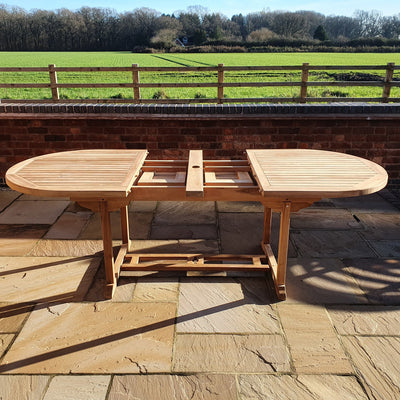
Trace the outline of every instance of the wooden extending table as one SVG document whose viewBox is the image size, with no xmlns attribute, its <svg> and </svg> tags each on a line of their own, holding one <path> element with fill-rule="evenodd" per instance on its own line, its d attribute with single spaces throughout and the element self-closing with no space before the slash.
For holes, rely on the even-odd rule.
<svg viewBox="0 0 400 400">
<path fill-rule="evenodd" d="M 66 197 L 101 215 L 106 280 L 105 297 L 111 298 L 115 290 L 120 272 L 124 270 L 151 271 L 180 270 L 188 271 L 271 270 L 278 299 L 286 299 L 286 270 L 290 223 L 290 213 L 304 208 L 323 198 L 357 196 L 372 193 L 386 187 L 388 176 L 384 169 L 371 161 L 341 153 L 303 149 L 271 149 L 267 150 L 247 150 L 247 160 L 203 160 L 202 150 L 190 151 L 188 160 L 147 160 L 147 150 L 82 150 L 49 154 L 29 159 L 10 168 L 6 175 L 7 184 L 14 190 L 38 196 Z M 262 203 L 265 211 L 263 236 L 261 245 L 264 255 L 203 254 L 141 254 L 129 252 L 130 244 L 128 217 L 128 206 L 130 201 L 257 201 Z M 110 211 L 121 211 L 122 246 L 114 259 L 110 220 Z M 272 211 L 280 212 L 280 225 L 278 255 L 276 260 L 270 245 Z"/>
</svg>

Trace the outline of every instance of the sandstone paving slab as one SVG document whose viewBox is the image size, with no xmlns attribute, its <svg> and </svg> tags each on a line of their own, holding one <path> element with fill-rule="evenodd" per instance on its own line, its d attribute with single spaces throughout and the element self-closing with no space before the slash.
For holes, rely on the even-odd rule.
<svg viewBox="0 0 400 400">
<path fill-rule="evenodd" d="M 104 288 L 106 283 L 104 279 L 100 281 L 96 281 L 96 284 L 93 284 L 84 300 L 88 301 L 96 301 L 119 302 L 131 302 L 132 300 L 136 282 L 133 278 L 128 278 L 120 277 L 112 299 L 106 300 L 104 296 Z"/>
<path fill-rule="evenodd" d="M 79 376 L 73 375 L 67 376 L 55 376 L 51 381 L 49 387 L 43 400 L 105 400 L 107 393 L 111 377 L 107 375 L 83 375 Z"/>
<path fill-rule="evenodd" d="M 18 200 L 14 202 L 0 214 L 0 224 L 53 224 L 69 204 L 69 201 L 61 200 L 41 201 L 43 200 L 33 201 L 22 201 Z"/>
<path fill-rule="evenodd" d="M 33 308 L 33 305 L 29 304 L 19 303 L 0 303 L 0 333 L 15 333 L 19 332 L 24 322 Z"/>
<path fill-rule="evenodd" d="M 134 212 L 138 212 L 153 213 L 156 209 L 157 205 L 157 201 L 131 201 L 129 204 L 129 211 Z"/>
<path fill-rule="evenodd" d="M 345 265 L 339 259 L 331 258 L 299 258 L 295 259 L 288 259 L 287 274 L 287 298 L 286 303 L 325 304 L 362 304 L 369 303 L 367 299 L 354 278 L 347 270 Z"/>
<path fill-rule="evenodd" d="M 215 202 L 180 202 L 162 201 L 158 203 L 154 218 L 154 224 L 159 225 L 165 224 L 166 225 L 185 225 L 208 224 L 216 224 L 216 217 Z"/>
<path fill-rule="evenodd" d="M 77 239 L 79 236 L 82 230 L 88 222 L 92 214 L 91 212 L 80 212 L 76 213 L 64 212 L 56 222 L 57 223 L 53 224 L 47 233 L 44 237 L 46 239 Z"/>
<path fill-rule="evenodd" d="M 261 242 L 263 237 L 264 213 L 222 213 L 218 215 L 222 253 L 239 254 L 262 254 Z M 279 239 L 279 215 L 273 212 L 272 223 L 271 244 L 273 251 L 277 254 L 278 243 Z M 297 257 L 297 252 L 290 241 L 288 252 L 289 257 Z"/>
<path fill-rule="evenodd" d="M 8 347 L 14 338 L 14 335 L 12 334 L 0 334 L 0 358 L 5 353 Z"/>
<path fill-rule="evenodd" d="M 355 377 L 351 376 L 323 375 L 300 375 L 296 376 L 284 375 L 279 376 L 273 375 L 241 375 L 239 378 L 240 395 L 242 399 L 263 400 L 280 400 L 284 399 L 297 400 L 336 400 L 340 399 L 353 400 L 368 400 L 368 398 Z"/>
<path fill-rule="evenodd" d="M 35 257 L 0 257 L 0 301 L 5 302 L 22 303 L 52 301 L 76 301 L 81 300 L 89 288 L 98 267 L 100 259 L 96 258 Z"/>
<path fill-rule="evenodd" d="M 361 233 L 363 237 L 370 241 L 387 240 L 400 240 L 400 212 L 396 213 L 358 213 L 357 216 L 365 228 Z"/>
<path fill-rule="evenodd" d="M 51 257 L 55 256 L 64 257 L 82 257 L 92 255 L 100 255 L 103 250 L 103 240 L 70 240 L 48 239 L 43 239 L 38 241 L 29 253 L 30 256 L 45 257 Z M 113 241 L 113 246 L 119 246 L 122 242 Z"/>
<path fill-rule="evenodd" d="M 264 213 L 264 207 L 261 203 L 257 202 L 245 201 L 234 202 L 218 201 L 216 203 L 218 212 L 239 213 L 255 212 L 260 213 Z"/>
<path fill-rule="evenodd" d="M 346 336 L 342 338 L 345 347 L 355 365 L 358 376 L 363 383 L 366 392 L 370 399 L 398 400 L 400 391 L 400 372 L 399 368 L 400 360 L 400 337 L 358 336 Z"/>
<path fill-rule="evenodd" d="M 269 291 L 264 280 L 251 278 L 244 278 L 240 279 L 226 278 L 219 279 L 213 278 L 181 278 L 180 286 L 177 325 L 177 332 L 198 333 L 280 333 L 280 327 L 276 313 L 271 304 L 274 298 L 273 294 Z"/>
<path fill-rule="evenodd" d="M 153 217 L 152 213 L 129 213 L 128 216 L 130 232 L 130 237 L 136 239 L 147 239 L 150 231 L 151 221 Z M 89 222 L 79 237 L 81 239 L 102 239 L 101 222 L 101 218 L 99 213 L 94 213 Z M 121 228 L 121 221 L 119 212 L 112 212 L 110 216 L 111 223 L 112 239 L 122 239 Z"/>
<path fill-rule="evenodd" d="M 353 216 L 349 211 L 342 209 L 330 209 L 313 207 L 315 208 L 307 208 L 291 214 L 291 228 L 294 229 L 340 230 L 362 229 L 363 227 Z"/>
<path fill-rule="evenodd" d="M 278 311 L 282 325 L 291 353 L 295 369 L 298 374 L 350 374 L 354 372 L 350 363 L 333 328 L 325 308 L 320 306 L 302 305 L 294 305 L 282 303 L 278 305 Z"/>
<path fill-rule="evenodd" d="M 150 238 L 153 239 L 192 239 L 196 238 L 205 239 L 217 239 L 218 237 L 217 228 L 216 224 L 208 224 L 206 225 L 153 225 L 151 228 L 151 233 Z"/>
<path fill-rule="evenodd" d="M 83 301 L 96 302 L 131 302 L 133 295 L 136 283 L 136 279 L 131 277 L 127 277 L 127 278 L 120 276 L 119 280 L 112 299 L 105 299 L 104 294 L 104 288 L 106 284 L 104 264 L 102 262 L 101 265 L 98 269 L 90 287 Z"/>
<path fill-rule="evenodd" d="M 20 193 L 10 190 L 0 190 L 0 212 L 2 211 L 8 206 L 15 200 L 20 196 Z"/>
<path fill-rule="evenodd" d="M 198 400 L 225 400 L 237 398 L 235 375 L 223 375 L 219 374 L 209 375 L 200 375 L 187 375 L 183 376 L 171 375 L 134 375 L 116 376 L 113 381 L 112 387 L 109 395 L 108 400 L 185 400 L 189 399 Z"/>
<path fill-rule="evenodd" d="M 400 260 L 391 258 L 387 259 L 369 258 L 362 258 L 358 259 L 344 259 L 343 261 L 349 271 L 365 294 L 369 302 L 376 304 L 381 304 L 396 305 L 400 304 Z"/>
<path fill-rule="evenodd" d="M 328 311 L 337 332 L 341 335 L 362 335 L 391 336 L 400 335 L 400 306 L 353 306 L 334 306 L 328 307 Z"/>
<path fill-rule="evenodd" d="M 5 400 L 42 400 L 50 378 L 49 376 L 31 375 L 0 375 L 0 399 Z"/>
<path fill-rule="evenodd" d="M 373 193 L 373 194 L 354 197 L 341 198 L 337 198 L 331 199 L 332 203 L 337 207 L 349 209 L 352 214 L 360 212 L 371 213 L 394 212 L 399 211 L 396 207 L 379 195 L 379 193 Z"/>
<path fill-rule="evenodd" d="M 84 207 L 77 202 L 73 201 L 70 201 L 70 203 L 64 212 L 78 213 L 81 212 L 89 212 L 93 214 L 93 211 L 89 210 L 88 208 Z"/>
<path fill-rule="evenodd" d="M 204 372 L 245 373 L 258 373 L 289 372 L 291 368 L 288 350 L 281 335 L 266 335 L 262 334 L 246 335 L 202 334 L 178 334 L 175 341 L 173 372 L 184 373 Z"/>
<path fill-rule="evenodd" d="M 172 350 L 174 331 L 174 320 L 177 304 L 168 303 L 65 303 L 52 306 L 37 307 L 31 314 L 18 337 L 2 361 L 0 368 L 1 373 L 60 374 L 78 373 L 83 374 L 140 373 L 166 373 L 171 371 Z"/>
<path fill-rule="evenodd" d="M 170 278 L 149 278 L 143 277 L 138 279 L 135 288 L 133 295 L 133 301 L 138 302 L 142 301 L 165 302 L 178 302 L 179 284 L 178 279 Z"/>
<path fill-rule="evenodd" d="M 329 258 L 374 257 L 375 253 L 371 249 L 364 239 L 362 239 L 358 232 L 341 230 L 341 231 L 304 230 L 301 231 L 291 231 L 291 237 L 301 257 Z"/>
<path fill-rule="evenodd" d="M 400 240 L 382 240 L 378 241 L 369 241 L 370 246 L 371 246 L 380 257 L 389 257 L 400 258 Z"/>
<path fill-rule="evenodd" d="M 29 253 L 35 246 L 40 238 L 42 238 L 49 228 L 49 225 L 4 225 L 0 225 L 0 256 L 23 256 Z"/>
</svg>

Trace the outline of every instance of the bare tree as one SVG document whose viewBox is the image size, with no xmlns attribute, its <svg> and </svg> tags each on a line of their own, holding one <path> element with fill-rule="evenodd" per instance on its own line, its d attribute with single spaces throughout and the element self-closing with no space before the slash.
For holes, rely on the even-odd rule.
<svg viewBox="0 0 400 400">
<path fill-rule="evenodd" d="M 0 5 L 0 49 L 5 50 L 29 50 L 29 45 L 27 41 L 28 23 L 28 17 L 26 12 L 22 8 L 16 7 L 8 7 L 4 5 Z"/>
<path fill-rule="evenodd" d="M 354 39 L 358 37 L 359 31 L 359 23 L 355 19 L 351 17 L 341 16 L 329 16 L 325 18 L 324 27 L 328 36 L 332 40 L 341 40 Z"/>
<path fill-rule="evenodd" d="M 306 17 L 300 13 L 284 12 L 282 13 L 276 13 L 274 17 L 272 25 L 271 30 L 279 35 L 284 38 L 309 38 L 309 29 L 310 31 L 309 23 Z"/>
<path fill-rule="evenodd" d="M 353 17 L 337 16 L 326 16 L 312 11 L 287 12 L 266 10 L 245 15 L 235 15 L 230 19 L 219 13 L 211 13 L 203 6 L 191 6 L 185 11 L 178 12 L 176 16 L 162 15 L 157 11 L 149 8 L 140 8 L 121 14 L 112 9 L 83 7 L 76 11 L 61 9 L 56 11 L 34 10 L 28 12 L 21 8 L 8 6 L 0 4 L 0 51 L 24 51 L 41 50 L 45 51 L 96 50 L 131 50 L 136 46 L 146 46 L 156 43 L 160 46 L 167 47 L 178 37 L 188 37 L 189 43 L 202 44 L 210 40 L 247 41 L 264 41 L 276 36 L 287 39 L 311 39 L 318 26 L 322 26 L 331 40 L 346 40 L 359 38 L 380 37 L 390 39 L 400 39 L 400 14 L 384 18 L 379 12 L 358 10 Z"/>
<path fill-rule="evenodd" d="M 375 10 L 370 11 L 358 10 L 354 13 L 354 18 L 358 21 L 359 25 L 359 31 L 358 33 L 360 37 L 377 37 L 381 35 L 382 31 L 382 17 L 381 13 Z"/>
<path fill-rule="evenodd" d="M 120 29 L 121 38 L 125 48 L 131 49 L 135 46 L 148 46 L 152 37 L 153 37 L 156 31 L 156 23 L 160 15 L 156 10 L 145 8 L 135 9 L 133 12 L 122 14 Z"/>
<path fill-rule="evenodd" d="M 382 36 L 389 39 L 400 39 L 400 14 L 396 15 L 398 16 L 384 17 L 382 19 Z"/>
<path fill-rule="evenodd" d="M 256 12 L 248 14 L 245 19 L 247 31 L 249 33 L 255 30 L 261 29 L 262 28 L 266 28 L 271 29 L 273 22 L 274 18 L 274 14 L 270 12 L 262 11 L 260 12 Z"/>
</svg>

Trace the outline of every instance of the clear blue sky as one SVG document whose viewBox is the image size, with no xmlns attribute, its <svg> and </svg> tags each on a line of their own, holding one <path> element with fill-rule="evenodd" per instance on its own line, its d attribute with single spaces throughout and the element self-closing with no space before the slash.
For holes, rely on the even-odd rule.
<svg viewBox="0 0 400 400">
<path fill-rule="evenodd" d="M 293 11 L 300 10 L 307 10 L 319 12 L 325 15 L 343 15 L 352 16 L 355 10 L 365 10 L 367 11 L 376 10 L 380 12 L 384 15 L 395 15 L 400 14 L 400 0 L 387 0 L 378 2 L 375 0 L 305 0 L 301 2 L 297 0 L 249 0 L 245 1 L 241 0 L 207 0 L 200 2 L 185 0 L 169 0 L 165 1 L 157 0 L 135 0 L 131 1 L 127 0 L 24 0 L 0 0 L 0 4 L 2 3 L 11 6 L 18 6 L 26 10 L 37 9 L 54 10 L 62 8 L 66 8 L 72 10 L 77 10 L 83 6 L 107 8 L 112 8 L 119 12 L 131 11 L 137 8 L 146 7 L 154 9 L 161 12 L 170 14 L 179 10 L 186 10 L 188 6 L 200 4 L 212 12 L 220 12 L 229 17 L 237 13 L 247 14 L 251 12 L 266 10 L 274 11 L 279 10 Z"/>
</svg>

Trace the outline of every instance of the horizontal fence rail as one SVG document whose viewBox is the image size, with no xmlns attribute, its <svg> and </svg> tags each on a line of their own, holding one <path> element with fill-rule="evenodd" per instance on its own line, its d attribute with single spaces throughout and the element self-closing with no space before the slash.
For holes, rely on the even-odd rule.
<svg viewBox="0 0 400 400">
<path fill-rule="evenodd" d="M 0 67 L 0 73 L 18 73 L 18 77 L 34 73 L 48 73 L 48 81 L 43 83 L 4 83 L 0 80 L 0 89 L 49 89 L 49 95 L 42 98 L 20 99 L 0 96 L 0 101 L 4 103 L 111 103 L 228 103 L 256 103 L 277 102 L 282 103 L 293 102 L 297 103 L 320 102 L 376 102 L 381 103 L 400 102 L 400 98 L 392 95 L 392 88 L 400 88 L 400 79 L 393 76 L 400 67 L 391 62 L 386 65 L 355 65 L 349 66 L 339 65 L 333 66 L 311 65 L 304 63 L 298 66 L 225 66 L 221 64 L 215 67 L 141 67 L 137 64 L 127 67 L 56 67 L 53 63 L 47 67 Z M 75 77 L 80 74 L 97 72 L 108 73 L 128 73 L 132 76 L 129 82 L 112 83 L 108 82 L 103 83 L 59 82 L 57 73 L 73 73 Z M 171 88 L 177 89 L 190 88 L 215 88 L 212 98 L 199 95 L 195 98 L 163 98 L 163 96 L 148 98 L 142 95 L 142 90 L 152 88 L 160 89 Z M 381 95 L 368 97 L 340 97 L 340 95 L 318 96 L 310 94 L 310 89 L 318 87 L 358 87 L 381 88 Z M 73 89 L 111 89 L 122 88 L 131 90 L 130 98 L 71 98 L 60 96 L 60 90 Z M 225 88 L 265 88 L 272 87 L 285 88 L 289 87 L 298 88 L 297 94 L 290 97 L 285 96 L 241 97 L 228 97 Z M 367 79 L 322 81 L 310 80 L 310 72 L 316 73 L 320 72 L 329 73 L 326 71 L 382 71 L 382 76 L 373 75 L 374 79 Z M 205 82 L 196 82 L 192 79 L 188 82 L 148 82 L 140 80 L 141 73 L 158 74 L 164 78 L 168 72 L 177 79 L 190 72 L 201 74 L 213 80 Z M 265 73 L 272 71 L 297 73 L 299 80 L 279 81 L 247 81 L 250 76 L 258 77 L 257 73 Z M 246 79 L 236 82 L 230 82 L 226 80 L 227 73 L 243 73 Z"/>
</svg>

